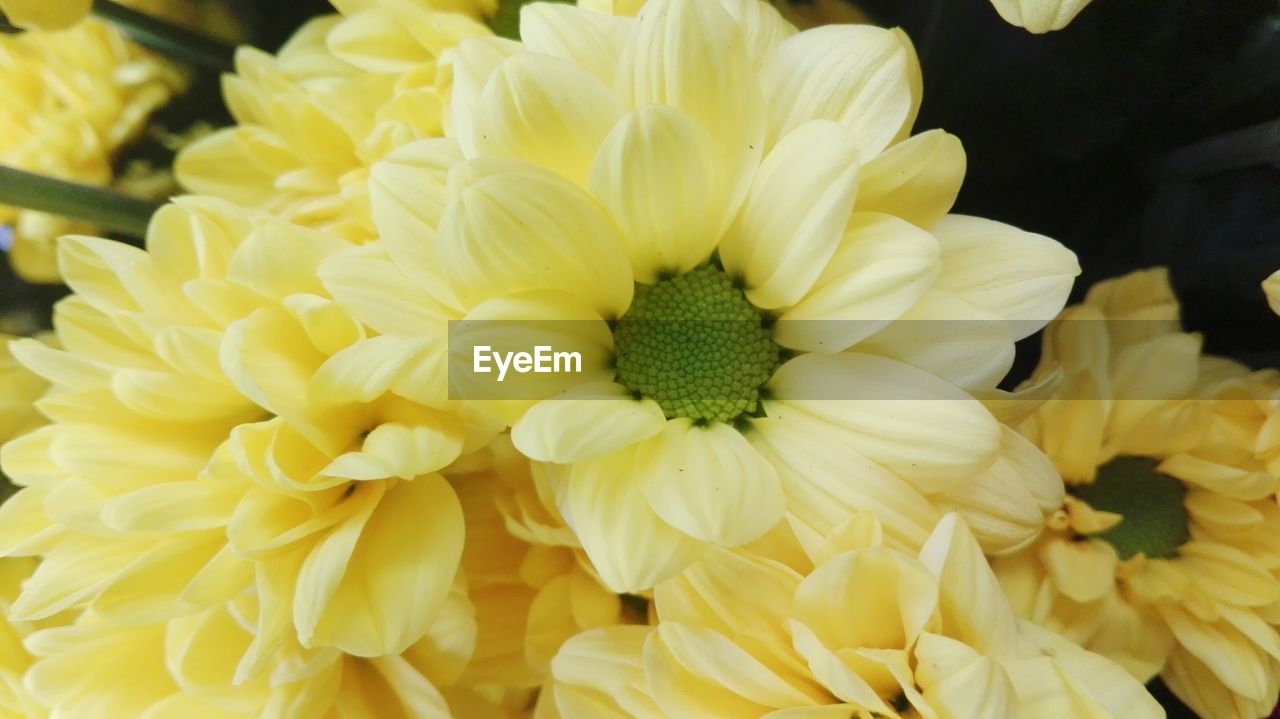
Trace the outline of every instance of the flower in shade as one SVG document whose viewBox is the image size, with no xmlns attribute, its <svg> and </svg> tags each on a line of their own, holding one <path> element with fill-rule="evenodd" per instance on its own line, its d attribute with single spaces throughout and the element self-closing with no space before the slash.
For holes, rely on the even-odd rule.
<svg viewBox="0 0 1280 719">
<path fill-rule="evenodd" d="M 87 16 L 92 6 L 92 0 L 62 0 L 58 2 L 44 2 L 40 0 L 0 0 L 0 12 L 4 13 L 9 22 L 15 26 L 37 30 L 61 30 L 71 27 Z"/>
<path fill-rule="evenodd" d="M 503 399 L 459 392 L 467 404 L 512 427 L 514 445 L 532 459 L 569 466 L 551 493 L 607 586 L 618 592 L 643 590 L 688 565 L 710 546 L 748 543 L 781 521 L 787 508 L 786 474 L 804 475 L 811 455 L 795 448 L 811 440 L 841 449 L 846 474 L 865 472 L 931 496 L 957 489 L 993 467 L 1005 442 L 999 423 L 965 391 L 990 390 L 1010 365 L 1013 341 L 1034 331 L 1059 310 L 1078 268 L 1073 254 L 1050 239 L 984 219 L 947 215 L 963 177 L 964 157 L 957 139 L 940 131 L 909 135 L 921 93 L 915 51 L 900 32 L 865 26 L 830 26 L 799 33 L 763 2 L 664 0 L 645 4 L 634 19 L 545 2 L 526 6 L 521 23 L 524 44 L 493 38 L 467 39 L 443 57 L 441 73 L 452 88 L 445 119 L 449 138 L 411 143 L 372 168 L 369 199 L 380 242 L 332 258 L 320 269 L 330 293 L 382 336 L 378 363 L 410 370 L 417 363 L 441 363 L 443 323 L 456 319 L 453 346 L 511 347 L 532 336 L 583 355 L 583 373 L 512 383 Z M 1026 511 L 1038 526 L 1039 510 L 1025 491 Z"/>
<path fill-rule="evenodd" d="M 46 381 L 28 370 L 15 360 L 8 348 L 8 343 L 12 339 L 0 334 L 0 444 L 43 424 L 43 418 L 35 407 L 35 402 L 45 391 L 48 385 Z"/>
<path fill-rule="evenodd" d="M 475 17 L 482 7 L 472 2 L 397 2 L 390 0 L 358 2 L 340 0 L 334 3 L 344 14 L 316 18 L 300 28 L 275 56 L 246 46 L 236 52 L 237 73 L 223 78 L 224 96 L 236 124 L 200 139 L 178 153 L 174 169 L 181 184 L 196 192 L 272 212 L 295 223 L 324 229 L 359 242 L 374 237 L 365 190 L 368 166 L 397 145 L 442 134 L 442 96 L 437 84 L 436 57 L 465 37 L 491 34 Z"/>
<path fill-rule="evenodd" d="M 0 465 L 22 489 L 0 508 L 0 551 L 9 556 L 39 556 L 40 564 L 13 605 L 10 618 L 35 621 L 67 610 L 89 609 L 97 619 L 112 625 L 153 623 L 252 597 L 254 630 L 236 671 L 238 681 L 259 676 L 290 643 L 367 657 L 402 653 L 428 631 L 454 583 L 464 539 L 458 498 L 438 470 L 488 441 L 495 431 L 449 412 L 421 378 L 372 372 L 360 352 L 347 351 L 366 331 L 320 287 L 315 265 L 326 254 L 349 246 L 345 241 L 204 198 L 188 198 L 160 210 L 152 220 L 146 250 L 94 238 L 72 237 L 60 241 L 60 269 L 75 293 L 56 306 L 54 322 L 60 350 L 29 339 L 10 345 L 19 361 L 53 385 L 38 407 L 52 422 L 3 446 Z"/>
<path fill-rule="evenodd" d="M 1060 718 L 1163 718 L 1163 711 L 1139 683 L 1110 662 L 1033 625 L 1019 625 L 974 538 L 955 514 L 944 517 L 917 556 L 879 545 L 880 526 L 870 514 L 852 516 L 802 568 L 756 554 L 722 550 L 654 589 L 657 627 L 616 627 L 589 631 L 567 642 L 553 662 L 553 686 L 539 708 L 546 717 L 716 717 L 809 718 L 934 717 L 951 719 Z"/>
<path fill-rule="evenodd" d="M 129 41 L 119 30 L 92 18 L 61 32 L 0 35 L 0 84 L 6 101 L 0 107 L 0 164 L 79 183 L 103 186 L 113 183 L 112 164 L 120 148 L 138 136 L 153 113 L 189 84 L 186 75 L 176 66 Z M 0 205 L 0 225 L 12 225 L 14 235 L 9 257 L 17 273 L 33 281 L 52 282 L 58 279 L 53 240 L 63 234 L 93 232 L 87 224 L 57 216 Z M 42 2 L 32 5 L 43 9 L 62 8 L 76 3 Z"/>
<path fill-rule="evenodd" d="M 1019 613 L 1117 661 L 1143 682 L 1158 674 L 1174 693 L 1204 718 L 1254 719 L 1272 710 L 1280 687 L 1280 615 L 1280 512 L 1276 499 L 1276 451 L 1280 446 L 1275 400 L 1280 378 L 1274 370 L 1256 372 L 1225 359 L 1202 354 L 1200 336 L 1180 331 L 1177 305 L 1164 270 L 1146 270 L 1095 285 L 1081 304 L 1070 308 L 1046 332 L 1040 373 L 1060 373 L 1061 381 L 1051 396 L 1019 428 L 1052 459 L 1068 485 L 1065 501 L 1049 520 L 1045 537 L 1024 552 L 994 561 L 995 569 Z"/>
<path fill-rule="evenodd" d="M 1024 28 L 1033 33 L 1038 34 L 1063 29 L 1093 0 L 990 0 L 1002 18 L 1011 24 Z"/>
</svg>

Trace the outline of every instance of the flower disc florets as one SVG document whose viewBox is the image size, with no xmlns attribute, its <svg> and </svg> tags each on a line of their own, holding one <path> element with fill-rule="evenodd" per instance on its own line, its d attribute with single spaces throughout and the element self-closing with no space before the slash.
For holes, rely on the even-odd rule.
<svg viewBox="0 0 1280 719">
<path fill-rule="evenodd" d="M 705 421 L 728 421 L 757 409 L 761 388 L 779 364 L 780 347 L 772 340 L 766 320 L 723 270 L 709 264 L 675 278 L 661 280 L 653 285 L 638 285 L 632 305 L 615 327 L 617 378 L 621 384 L 641 396 L 656 401 L 668 418 L 683 417 Z"/>
<path fill-rule="evenodd" d="M 1183 503 L 1187 492 L 1186 486 L 1178 479 L 1156 471 L 1157 460 L 1144 457 L 1119 457 L 1100 467 L 1093 483 L 1072 486 L 1069 491 L 1095 509 L 1120 514 L 1123 518 L 1117 525 L 1100 534 L 1092 535 L 1111 544 L 1122 561 L 1140 553 L 1150 558 L 1171 558 L 1177 555 L 1177 549 L 1189 539 L 1188 515 Z"/>
</svg>

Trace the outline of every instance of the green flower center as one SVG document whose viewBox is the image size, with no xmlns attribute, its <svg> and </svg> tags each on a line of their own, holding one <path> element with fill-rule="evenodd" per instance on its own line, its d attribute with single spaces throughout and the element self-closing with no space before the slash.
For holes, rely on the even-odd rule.
<svg viewBox="0 0 1280 719">
<path fill-rule="evenodd" d="M 1184 505 L 1186 486 L 1179 480 L 1156 471 L 1157 460 L 1144 457 L 1118 457 L 1099 468 L 1095 481 L 1091 484 L 1070 486 L 1069 491 L 1096 509 L 1120 514 L 1124 519 L 1108 531 L 1091 536 L 1107 541 L 1112 545 L 1121 559 L 1127 559 L 1140 552 L 1151 558 L 1172 558 L 1189 537 L 1188 515 Z"/>
<path fill-rule="evenodd" d="M 653 285 L 637 285 L 631 307 L 614 327 L 617 381 L 639 396 L 656 401 L 668 418 L 685 417 L 704 422 L 727 422 L 758 411 L 761 388 L 780 363 L 780 349 L 771 336 L 768 320 L 747 300 L 743 292 L 721 269 L 709 263 L 678 277 L 661 280 Z"/>
</svg>

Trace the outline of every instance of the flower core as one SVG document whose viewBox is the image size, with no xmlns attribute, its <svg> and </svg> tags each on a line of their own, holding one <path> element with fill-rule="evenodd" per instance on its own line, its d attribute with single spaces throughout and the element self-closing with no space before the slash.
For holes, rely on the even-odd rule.
<svg viewBox="0 0 1280 719">
<path fill-rule="evenodd" d="M 656 401 L 668 418 L 685 417 L 700 421 L 728 421 L 756 411 L 760 400 L 760 389 L 780 364 L 780 348 L 772 339 L 766 317 L 749 302 L 741 290 L 721 268 L 709 263 L 678 277 L 662 279 L 654 285 L 637 285 L 632 305 L 615 326 L 617 381 L 636 394 Z"/>
<path fill-rule="evenodd" d="M 1107 531 L 1092 536 L 1111 543 L 1122 561 L 1140 552 L 1151 558 L 1171 558 L 1177 555 L 1177 551 L 1189 538 L 1188 515 L 1183 503 L 1187 487 L 1179 480 L 1156 471 L 1157 459 L 1130 456 L 1116 458 L 1099 468 L 1096 478 L 1092 484 L 1070 486 L 1069 491 L 1095 509 L 1121 514 L 1124 519 Z"/>
</svg>

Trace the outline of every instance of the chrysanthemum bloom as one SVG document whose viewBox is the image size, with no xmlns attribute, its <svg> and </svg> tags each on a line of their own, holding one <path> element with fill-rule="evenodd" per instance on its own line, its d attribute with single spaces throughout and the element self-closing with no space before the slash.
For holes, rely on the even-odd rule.
<svg viewBox="0 0 1280 719">
<path fill-rule="evenodd" d="M 241 660 L 237 679 L 256 677 L 289 642 L 365 656 L 402 653 L 427 632 L 454 582 L 463 542 L 461 508 L 451 488 L 436 471 L 488 441 L 495 431 L 452 415 L 423 378 L 369 370 L 365 343 L 350 351 L 367 331 L 323 293 L 315 266 L 327 253 L 351 246 L 340 239 L 234 209 L 219 201 L 191 198 L 163 208 L 152 221 L 146 251 L 94 238 L 64 238 L 60 244 L 60 269 L 75 293 L 56 306 L 55 325 L 61 351 L 30 340 L 11 345 L 21 362 L 54 384 L 38 406 L 53 422 L 0 449 L 4 472 L 24 488 L 0 508 L 0 547 L 6 555 L 39 556 L 42 562 L 13 606 L 13 617 L 32 620 L 82 606 L 109 623 L 147 623 L 192 613 L 249 595 L 257 606 L 254 641 Z"/>
<path fill-rule="evenodd" d="M 533 335 L 560 350 L 581 350 L 583 373 L 509 385 L 529 394 L 473 404 L 513 428 L 515 446 L 535 460 L 572 465 L 554 496 L 607 586 L 618 592 L 644 590 L 693 561 L 706 546 L 747 543 L 778 523 L 787 507 L 786 463 L 802 476 L 811 456 L 797 444 L 816 441 L 839 446 L 855 463 L 844 470 L 876 473 L 927 494 L 943 494 L 991 468 L 1002 451 L 1001 426 L 962 389 L 990 389 L 1009 367 L 1013 340 L 1031 333 L 1058 310 L 1078 269 L 1073 255 L 1052 240 L 983 219 L 947 215 L 964 171 L 959 141 L 941 131 L 908 137 L 919 99 L 919 74 L 913 50 L 902 34 L 868 26 L 830 26 L 797 34 L 769 5 L 753 0 L 646 3 L 636 18 L 613 17 L 559 4 L 527 5 L 521 22 L 525 45 L 491 38 L 467 40 L 445 57 L 443 73 L 452 87 L 446 138 L 407 145 L 373 168 L 369 196 L 381 242 L 328 261 L 320 270 L 333 297 L 386 337 L 378 363 L 411 369 L 423 354 L 438 363 L 443 320 L 464 319 L 452 342 L 508 348 Z"/>
<path fill-rule="evenodd" d="M 1042 371 L 1063 373 L 1056 394 L 1021 425 L 1021 430 L 1050 456 L 1066 481 L 1069 495 L 1042 540 L 1029 550 L 994 564 L 1019 613 L 1119 662 L 1142 681 L 1159 674 L 1174 692 L 1204 718 L 1251 719 L 1267 714 L 1275 704 L 1280 683 L 1280 636 L 1276 629 L 1280 596 L 1280 509 L 1276 505 L 1274 465 L 1275 399 L 1280 383 L 1275 371 L 1255 372 L 1223 358 L 1201 355 L 1199 336 L 1178 331 L 1178 307 L 1163 270 L 1149 270 L 1099 284 L 1046 331 Z"/>
<path fill-rule="evenodd" d="M 92 6 L 92 0 L 61 0 L 57 2 L 44 2 L 40 0 L 0 0 L 0 12 L 4 13 L 11 24 L 20 27 L 46 31 L 66 29 L 74 25 L 87 16 Z"/>
<path fill-rule="evenodd" d="M 991 0 L 998 13 L 1009 23 L 1024 28 L 1033 33 L 1039 34 L 1061 29 L 1067 26 L 1092 0 Z"/>
<path fill-rule="evenodd" d="M 1139 683 L 1110 662 L 1032 625 L 1020 626 L 975 540 L 955 514 L 942 519 L 917 556 L 879 546 L 879 526 L 871 515 L 857 515 L 831 536 L 811 567 L 800 570 L 764 556 L 721 550 L 655 589 L 657 627 L 621 627 L 589 631 L 569 641 L 553 661 L 554 687 L 540 709 L 543 716 L 613 718 L 630 717 L 838 718 L 1057 719 L 1164 717 L 1163 711 Z"/>
<path fill-rule="evenodd" d="M 174 168 L 181 183 L 193 191 L 269 211 L 297 223 L 326 230 L 360 242 L 373 238 L 365 187 L 368 166 L 392 148 L 417 139 L 442 135 L 442 98 L 436 84 L 436 57 L 465 37 L 491 34 L 474 16 L 484 3 L 438 0 L 339 2 L 334 3 L 344 14 L 315 19 L 303 26 L 275 56 L 247 47 L 236 53 L 237 74 L 224 78 L 225 101 L 238 124 L 201 139 L 179 153 Z"/>
<path fill-rule="evenodd" d="M 235 683 L 238 657 L 252 644 L 256 608 L 248 595 L 231 604 L 159 624 L 132 626 L 112 624 L 87 616 L 75 624 L 38 631 L 25 641 L 36 658 L 24 680 L 33 698 L 56 715 L 89 719 L 204 717 L 222 719 L 450 719 L 454 717 L 518 719 L 532 701 L 528 694 L 506 698 L 458 684 L 464 668 L 476 649 L 476 623 L 462 591 L 454 591 L 425 634 L 403 653 L 363 659 L 332 650 L 302 651 L 295 646 L 281 652 L 269 671 L 248 682 Z"/>
<path fill-rule="evenodd" d="M 0 87 L 4 88 L 5 101 L 0 107 L 0 164 L 91 185 L 108 185 L 113 181 L 112 162 L 119 147 L 137 136 L 153 112 L 186 86 L 188 80 L 177 67 L 131 42 L 119 31 L 97 20 L 87 20 L 64 32 L 0 35 Z M 13 225 L 14 235 L 10 259 L 17 272 L 31 280 L 48 282 L 58 280 L 53 242 L 61 234 L 93 231 L 91 227 L 64 218 L 0 205 L 0 225 Z M 40 8 L 62 7 L 64 2 L 40 2 Z"/>
</svg>

